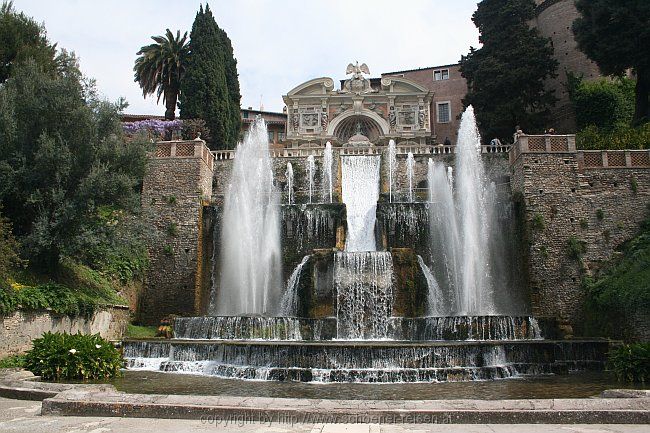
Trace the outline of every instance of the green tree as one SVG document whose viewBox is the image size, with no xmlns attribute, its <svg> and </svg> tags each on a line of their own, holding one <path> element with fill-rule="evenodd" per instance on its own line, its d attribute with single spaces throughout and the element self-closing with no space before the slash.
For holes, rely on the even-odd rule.
<svg viewBox="0 0 650 433">
<path fill-rule="evenodd" d="M 180 31 L 177 31 L 176 36 L 167 28 L 165 36 L 152 36 L 155 43 L 141 47 L 137 53 L 138 57 L 135 62 L 134 71 L 134 81 L 138 82 L 143 92 L 144 97 L 156 93 L 158 102 L 162 96 L 166 107 L 165 118 L 172 121 L 175 117 L 175 111 L 181 84 L 187 65 L 189 50 L 189 45 L 187 41 L 187 31 L 181 38 Z"/>
<path fill-rule="evenodd" d="M 239 102 L 240 98 L 237 77 L 236 62 L 233 57 L 231 44 L 225 32 L 219 28 L 207 4 L 204 10 L 202 5 L 194 21 L 190 35 L 190 55 L 187 70 L 181 86 L 180 111 L 182 119 L 200 118 L 204 120 L 212 136 L 211 148 L 231 148 L 236 143 L 240 128 Z"/>
<path fill-rule="evenodd" d="M 622 77 L 616 80 L 602 79 L 591 81 L 587 81 L 569 74 L 569 93 L 575 108 L 577 125 L 578 129 L 581 130 L 589 126 L 594 126 L 606 130 L 610 130 L 618 126 L 629 125 L 633 117 L 635 101 L 635 81 Z"/>
<path fill-rule="evenodd" d="M 35 60 L 43 70 L 49 73 L 54 73 L 56 66 L 55 58 L 56 52 L 56 44 L 50 44 L 47 38 L 45 28 L 26 15 L 15 11 L 12 2 L 4 1 L 0 8 L 0 83 L 6 81 L 15 65 L 21 63 L 30 58 Z"/>
<path fill-rule="evenodd" d="M 17 254 L 18 244 L 15 239 L 12 232 L 12 226 L 9 220 L 0 214 L 0 290 L 2 290 L 6 284 L 6 280 L 12 268 L 22 262 Z"/>
<path fill-rule="evenodd" d="M 518 124 L 527 132 L 533 132 L 543 127 L 549 114 L 549 108 L 555 103 L 556 99 L 552 92 L 545 89 L 544 84 L 545 80 L 556 76 L 557 62 L 552 58 L 553 50 L 548 39 L 541 37 L 537 29 L 529 27 L 528 22 L 534 18 L 534 0 L 482 0 L 472 18 L 480 33 L 479 41 L 484 45 L 478 49 L 471 47 L 469 53 L 461 58 L 460 69 L 468 84 L 468 92 L 463 101 L 465 105 L 473 105 L 482 135 L 487 139 L 495 137 L 502 139 L 509 139 Z"/>
<path fill-rule="evenodd" d="M 650 119 L 649 105 L 650 87 L 650 2 L 646 0 L 576 0 L 576 6 L 581 15 L 573 24 L 573 30 L 579 47 L 586 55 L 597 63 L 602 73 L 606 75 L 623 75 L 629 67 L 633 69 L 637 79 L 635 92 L 636 96 L 634 120 L 634 124 L 638 125 Z"/>
<path fill-rule="evenodd" d="M 83 251 L 88 237 L 98 230 L 101 212 L 107 207 L 127 213 L 137 212 L 139 205 L 139 189 L 146 161 L 146 150 L 141 143 L 124 143 L 117 106 L 97 99 L 93 82 L 82 77 L 74 57 L 63 51 L 58 58 L 59 68 L 55 76 L 45 73 L 32 59 L 15 66 L 10 79 L 0 89 L 0 200 L 4 205 L 6 215 L 14 224 L 14 232 L 22 246 L 22 256 L 45 271 L 55 268 L 62 256 L 76 257 Z"/>
</svg>

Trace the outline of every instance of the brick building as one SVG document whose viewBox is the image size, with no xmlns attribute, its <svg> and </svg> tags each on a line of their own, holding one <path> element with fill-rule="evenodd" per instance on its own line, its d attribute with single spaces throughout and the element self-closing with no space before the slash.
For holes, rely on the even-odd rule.
<svg viewBox="0 0 650 433">
<path fill-rule="evenodd" d="M 597 65 L 578 49 L 572 30 L 572 23 L 579 16 L 574 0 L 535 0 L 536 5 L 535 16 L 530 25 L 537 28 L 542 36 L 550 39 L 554 52 L 554 56 L 558 63 L 557 77 L 546 82 L 547 88 L 554 90 L 558 100 L 551 112 L 549 127 L 554 127 L 558 133 L 576 132 L 575 114 L 566 88 L 568 71 L 589 80 L 601 77 Z M 432 133 L 438 142 L 443 142 L 446 136 L 455 144 L 457 137 L 457 132 L 463 107 L 462 101 L 467 91 L 466 80 L 461 76 L 458 64 L 453 64 L 383 73 L 382 76 L 394 76 L 403 77 L 422 85 L 434 93 L 430 108 L 432 115 L 430 119 Z"/>
<path fill-rule="evenodd" d="M 458 129 L 463 108 L 462 99 L 467 92 L 466 80 L 461 76 L 458 64 L 446 65 L 383 73 L 381 77 L 392 76 L 406 78 L 419 84 L 432 91 L 432 98 L 430 108 L 430 127 L 436 142 L 443 143 L 448 136 L 452 144 L 456 144 Z"/>
<path fill-rule="evenodd" d="M 243 135 L 249 128 L 254 119 L 259 115 L 264 119 L 267 125 L 270 145 L 281 147 L 286 138 L 287 113 L 253 110 L 251 106 L 246 109 L 241 109 L 242 125 L 241 135 Z"/>
</svg>

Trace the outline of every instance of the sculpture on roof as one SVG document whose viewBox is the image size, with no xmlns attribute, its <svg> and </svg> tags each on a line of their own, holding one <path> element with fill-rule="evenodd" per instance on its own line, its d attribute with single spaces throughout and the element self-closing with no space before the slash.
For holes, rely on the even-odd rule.
<svg viewBox="0 0 650 433">
<path fill-rule="evenodd" d="M 358 61 L 354 64 L 350 63 L 347 67 L 346 74 L 352 74 L 351 78 L 345 81 L 342 92 L 347 93 L 354 93 L 359 94 L 372 92 L 370 81 L 363 76 L 363 74 L 370 74 L 368 66 L 364 63 L 359 66 Z"/>
</svg>

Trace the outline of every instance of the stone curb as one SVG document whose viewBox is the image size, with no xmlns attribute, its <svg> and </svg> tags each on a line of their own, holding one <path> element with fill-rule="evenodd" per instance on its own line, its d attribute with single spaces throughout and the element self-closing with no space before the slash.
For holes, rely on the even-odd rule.
<svg viewBox="0 0 650 433">
<path fill-rule="evenodd" d="M 327 400 L 255 397 L 136 394 L 119 392 L 111 385 L 61 384 L 36 381 L 37 377 L 26 371 L 0 371 L 0 396 L 15 399 L 42 400 L 42 415 L 190 419 L 195 419 L 214 424 L 232 422 L 291 424 L 314 423 L 436 423 L 440 424 L 459 423 L 506 423 L 510 424 L 533 423 L 571 424 L 576 423 L 650 424 L 650 392 L 641 390 L 607 390 L 601 395 L 608 398 L 567 399 L 481 400 L 423 400 L 419 401 L 399 400 Z"/>
<path fill-rule="evenodd" d="M 650 423 L 650 398 L 526 400 L 440 400 L 418 401 L 364 401 L 200 396 L 126 394 L 118 392 L 100 392 L 69 390 L 43 401 L 42 415 L 79 416 L 191 419 L 218 424 L 239 421 L 251 423 L 298 423 L 436 423 L 440 424 L 459 423 L 475 424 L 492 423 L 503 423 L 512 424 L 535 423 L 570 424 L 578 423 L 641 424 Z"/>
</svg>

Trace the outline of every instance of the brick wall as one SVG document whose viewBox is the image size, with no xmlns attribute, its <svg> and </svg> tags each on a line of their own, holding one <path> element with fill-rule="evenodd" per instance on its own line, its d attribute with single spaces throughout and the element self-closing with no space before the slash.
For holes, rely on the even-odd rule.
<svg viewBox="0 0 650 433">
<path fill-rule="evenodd" d="M 576 132 L 575 115 L 566 87 L 567 79 L 566 71 L 570 71 L 579 75 L 583 75 L 585 79 L 594 79 L 601 76 L 597 65 L 578 49 L 571 27 L 574 20 L 580 16 L 576 9 L 574 0 L 536 0 L 537 7 L 537 15 L 532 23 L 539 31 L 542 36 L 550 38 L 554 51 L 554 58 L 558 61 L 557 78 L 549 79 L 546 84 L 548 88 L 555 91 L 555 96 L 559 99 L 555 107 L 552 111 L 552 118 L 549 127 L 554 127 L 557 132 L 564 133 Z"/>
<path fill-rule="evenodd" d="M 202 254 L 203 246 L 201 241 L 202 201 L 211 199 L 213 172 L 213 164 L 212 157 L 204 143 L 203 141 L 174 143 L 171 151 L 167 151 L 168 143 L 159 143 L 156 156 L 150 159 L 147 172 L 143 181 L 142 202 L 144 212 L 152 216 L 152 224 L 156 234 L 150 240 L 149 248 L 150 260 L 150 269 L 146 276 L 144 292 L 138 311 L 138 320 L 143 323 L 157 324 L 162 318 L 170 314 L 191 315 L 195 313 L 200 303 L 201 269 L 199 258 Z"/>
</svg>

